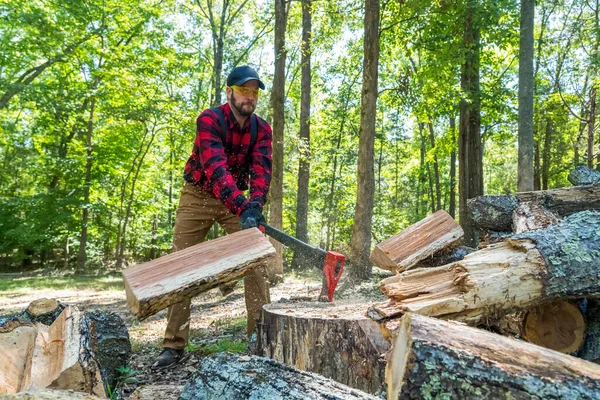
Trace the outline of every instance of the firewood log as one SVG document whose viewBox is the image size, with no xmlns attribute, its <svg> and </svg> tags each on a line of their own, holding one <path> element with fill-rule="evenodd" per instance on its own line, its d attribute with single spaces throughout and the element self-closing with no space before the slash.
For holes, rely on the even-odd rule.
<svg viewBox="0 0 600 400">
<path fill-rule="evenodd" d="M 496 313 L 501 314 L 517 309 L 531 307 L 545 302 L 562 299 L 600 296 L 600 211 L 586 211 L 569 216 L 559 223 L 548 228 L 523 233 L 503 242 L 495 244 L 470 254 L 461 261 L 437 268 L 412 270 L 383 280 L 380 285 L 382 292 L 390 298 L 389 302 L 373 306 L 371 316 L 378 316 L 382 319 L 394 317 L 410 311 L 425 315 L 470 321 L 479 321 Z"/>
<path fill-rule="evenodd" d="M 370 256 L 370 260 L 380 268 L 396 272 L 401 272 L 414 267 L 422 261 L 428 259 L 459 245 L 464 235 L 462 228 L 449 214 L 441 210 L 412 225 L 377 245 Z"/>
<path fill-rule="evenodd" d="M 578 166 L 570 172 L 567 178 L 572 184 L 576 186 L 587 185 L 593 184 L 600 183 L 600 171 L 595 170 L 589 168 L 585 166 Z"/>
<path fill-rule="evenodd" d="M 298 400 L 313 399 L 317 400 L 348 399 L 377 399 L 372 396 L 316 374 L 298 370 L 285 364 L 263 357 L 220 353 L 215 355 L 204 358 L 200 363 L 197 375 L 186 384 L 179 398 L 181 400 L 212 399 L 275 399 Z"/>
<path fill-rule="evenodd" d="M 248 229 L 213 240 L 207 241 L 142 264 L 130 267 L 123 272 L 128 308 L 140 321 L 171 305 L 237 279 L 251 268 L 268 265 L 276 256 L 275 250 L 267 238 L 256 228 Z"/>
<path fill-rule="evenodd" d="M 540 191 L 524 192 L 508 195 L 493 195 L 481 196 L 468 200 L 468 207 L 470 216 L 473 223 L 478 229 L 502 232 L 511 231 L 513 211 L 523 202 L 533 202 L 542 206 L 558 216 L 564 217 L 580 211 L 591 210 L 600 210 L 600 184 L 593 185 L 579 186 Z"/>
<path fill-rule="evenodd" d="M 365 316 L 369 304 L 361 303 L 340 304 L 316 302 L 297 302 L 295 303 L 274 303 L 263 306 L 262 314 L 258 324 L 256 341 L 250 347 L 254 354 L 271 358 L 305 371 L 314 372 L 341 383 L 372 394 L 385 392 L 384 378 L 385 364 L 383 355 L 389 348 L 389 342 L 383 337 L 377 324 Z"/>
<path fill-rule="evenodd" d="M 574 357 L 451 321 L 445 321 L 410 313 L 401 318 L 389 356 L 386 373 L 386 380 L 388 384 L 388 399 L 423 399 L 427 398 L 466 399 L 600 399 L 600 366 Z"/>
</svg>

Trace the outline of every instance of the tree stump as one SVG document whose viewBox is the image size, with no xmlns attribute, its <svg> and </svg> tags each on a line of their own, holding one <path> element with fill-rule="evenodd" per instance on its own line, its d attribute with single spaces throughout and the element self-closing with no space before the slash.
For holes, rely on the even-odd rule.
<svg viewBox="0 0 600 400">
<path fill-rule="evenodd" d="M 363 303 L 355 304 L 341 304 L 308 302 L 298 303 L 274 303 L 265 305 L 258 325 L 256 342 L 252 344 L 251 349 L 255 354 L 283 362 L 299 369 L 317 373 L 341 383 L 375 395 L 385 392 L 385 360 L 383 356 L 389 348 L 389 343 L 382 335 L 377 323 L 365 317 L 368 305 Z"/>
<path fill-rule="evenodd" d="M 368 399 L 375 400 L 376 398 L 368 394 L 315 374 L 298 370 L 287 365 L 267 358 L 255 356 L 236 355 L 225 353 L 221 353 L 204 358 L 201 362 L 196 376 L 186 384 L 179 398 L 181 400 L 199 400 L 203 399 L 212 400 L 276 399 L 297 400 L 313 399 L 318 400 L 349 400 Z"/>
</svg>

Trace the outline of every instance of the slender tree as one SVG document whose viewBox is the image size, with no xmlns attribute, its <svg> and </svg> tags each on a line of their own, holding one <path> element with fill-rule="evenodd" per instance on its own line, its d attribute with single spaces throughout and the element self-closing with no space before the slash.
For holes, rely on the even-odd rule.
<svg viewBox="0 0 600 400">
<path fill-rule="evenodd" d="M 376 113 L 378 90 L 379 33 L 380 5 L 378 0 L 365 0 L 364 30 L 364 43 L 363 74 L 359 138 L 357 191 L 354 222 L 351 241 L 352 263 L 350 270 L 351 276 L 356 279 L 367 279 L 371 275 L 372 267 L 369 261 L 374 197 L 374 148 Z"/>
<path fill-rule="evenodd" d="M 535 0 L 521 0 L 520 31 L 519 70 L 519 112 L 518 135 L 518 191 L 530 191 L 534 189 L 533 178 L 534 178 L 533 165 L 534 148 L 533 137 L 533 98 L 534 94 L 533 90 L 534 80 L 533 63 L 534 41 L 534 20 Z"/>
</svg>

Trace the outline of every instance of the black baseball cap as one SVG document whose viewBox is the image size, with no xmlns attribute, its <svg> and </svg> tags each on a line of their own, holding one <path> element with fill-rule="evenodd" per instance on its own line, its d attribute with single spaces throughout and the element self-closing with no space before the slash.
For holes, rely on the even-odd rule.
<svg viewBox="0 0 600 400">
<path fill-rule="evenodd" d="M 229 74 L 227 78 L 227 86 L 231 86 L 235 85 L 238 86 L 242 85 L 248 81 L 253 80 L 258 81 L 258 85 L 260 89 L 265 90 L 265 85 L 260 79 L 257 72 L 249 66 L 240 66 L 233 69 Z"/>
</svg>

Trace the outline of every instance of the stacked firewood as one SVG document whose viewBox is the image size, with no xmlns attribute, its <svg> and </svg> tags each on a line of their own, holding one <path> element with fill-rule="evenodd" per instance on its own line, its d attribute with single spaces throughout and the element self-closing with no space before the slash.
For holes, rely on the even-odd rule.
<svg viewBox="0 0 600 400">
<path fill-rule="evenodd" d="M 110 387 L 114 388 L 117 378 L 116 368 L 127 364 L 131 347 L 126 326 L 119 316 L 110 312 L 83 312 L 73 306 L 69 306 L 52 299 L 40 299 L 31 303 L 27 309 L 17 314 L 0 317 L 0 396 L 21 393 L 28 393 L 26 398 L 45 398 L 50 399 L 107 397 L 110 392 Z M 91 395 L 86 397 L 80 394 L 85 393 Z M 43 390 L 51 387 L 55 390 Z"/>
<path fill-rule="evenodd" d="M 600 398 L 600 366 L 583 360 L 600 362 L 599 309 L 595 297 L 600 296 L 600 172 L 578 168 L 569 176 L 572 183 L 588 183 L 582 186 L 498 196 L 483 196 L 469 200 L 472 221 L 490 242 L 459 260 L 444 264 L 435 262 L 441 254 L 453 254 L 461 241 L 453 236 L 460 232 L 441 211 L 378 245 L 370 259 L 378 266 L 399 273 L 382 281 L 379 287 L 390 300 L 371 306 L 368 315 L 379 323 L 393 345 L 387 357 L 386 378 L 389 399 L 446 396 L 454 398 Z M 424 269 L 415 255 L 426 256 L 432 262 Z M 507 331 L 496 328 L 511 318 L 512 328 Z M 495 327 L 503 336 L 476 327 Z"/>
</svg>

